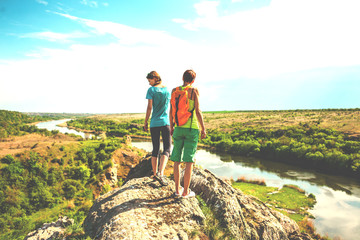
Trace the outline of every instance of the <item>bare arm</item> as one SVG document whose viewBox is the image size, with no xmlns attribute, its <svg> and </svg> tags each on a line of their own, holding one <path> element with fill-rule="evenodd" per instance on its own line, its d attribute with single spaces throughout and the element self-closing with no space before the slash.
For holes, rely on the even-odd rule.
<svg viewBox="0 0 360 240">
<path fill-rule="evenodd" d="M 147 131 L 148 131 L 148 120 L 149 120 L 152 109 L 152 99 L 148 99 L 148 103 L 146 113 L 145 121 L 144 126 L 144 130 Z"/>
<path fill-rule="evenodd" d="M 194 94 L 195 92 L 194 99 L 195 112 L 199 123 L 201 128 L 201 139 L 204 139 L 206 136 L 206 132 L 204 123 L 203 118 L 203 116 L 199 106 L 199 93 L 197 89 L 194 89 Z"/>
</svg>

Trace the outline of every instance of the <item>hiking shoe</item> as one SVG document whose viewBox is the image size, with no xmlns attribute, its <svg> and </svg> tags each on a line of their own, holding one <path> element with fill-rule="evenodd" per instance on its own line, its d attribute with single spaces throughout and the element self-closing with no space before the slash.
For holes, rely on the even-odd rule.
<svg viewBox="0 0 360 240">
<path fill-rule="evenodd" d="M 167 186 L 168 185 L 168 181 L 166 177 L 167 176 L 157 174 L 155 177 L 159 182 L 161 184 L 164 186 Z"/>
</svg>

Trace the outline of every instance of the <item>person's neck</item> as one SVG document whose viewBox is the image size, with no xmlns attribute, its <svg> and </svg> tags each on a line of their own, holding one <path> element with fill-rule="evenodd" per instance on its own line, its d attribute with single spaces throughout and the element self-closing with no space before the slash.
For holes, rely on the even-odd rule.
<svg viewBox="0 0 360 240">
<path fill-rule="evenodd" d="M 182 86 L 184 87 L 188 87 L 187 86 L 191 85 L 191 83 L 185 82 L 184 82 Z"/>
</svg>

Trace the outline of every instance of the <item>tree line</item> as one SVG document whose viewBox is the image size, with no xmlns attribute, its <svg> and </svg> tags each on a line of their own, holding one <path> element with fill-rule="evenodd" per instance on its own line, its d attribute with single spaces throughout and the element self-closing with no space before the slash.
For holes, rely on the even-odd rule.
<svg viewBox="0 0 360 240">
<path fill-rule="evenodd" d="M 142 127 L 145 120 L 137 120 L 139 119 L 129 121 L 125 121 L 120 123 L 110 120 L 101 120 L 94 118 L 80 118 L 75 120 L 71 120 L 67 122 L 68 126 L 84 130 L 88 130 L 99 133 L 102 132 L 106 132 L 106 137 L 122 137 L 128 135 L 149 135 L 149 133 L 144 132 Z"/>
<path fill-rule="evenodd" d="M 290 163 L 318 169 L 326 172 L 337 173 L 349 173 L 360 177 L 360 141 L 358 137 L 350 137 L 338 131 L 332 129 L 320 128 L 316 126 L 310 126 L 307 124 L 299 124 L 298 126 L 294 126 L 277 129 L 268 129 L 253 127 L 237 127 L 227 134 L 218 129 L 213 129 L 209 131 L 207 138 L 202 141 L 203 144 L 213 147 L 218 151 L 245 156 L 251 156 Z"/>
<path fill-rule="evenodd" d="M 14 111 L 0 110 L 0 138 L 5 138 L 11 136 L 20 136 L 29 133 L 37 132 L 45 135 L 49 135 L 56 134 L 58 131 L 51 132 L 45 129 L 40 129 L 33 125 L 28 125 L 29 123 L 33 123 L 35 122 L 52 120 L 57 118 L 52 117 L 48 116 L 42 116 L 38 115 L 30 116 L 30 115 Z"/>
</svg>

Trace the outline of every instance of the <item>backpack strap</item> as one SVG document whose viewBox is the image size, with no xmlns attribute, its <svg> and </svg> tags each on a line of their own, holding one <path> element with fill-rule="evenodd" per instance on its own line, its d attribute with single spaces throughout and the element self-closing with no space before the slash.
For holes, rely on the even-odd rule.
<svg viewBox="0 0 360 240">
<path fill-rule="evenodd" d="M 193 92 L 194 92 L 194 88 L 191 88 L 191 93 L 189 99 L 190 100 L 192 100 Z M 195 105 L 192 110 L 189 112 L 193 112 L 195 108 Z"/>
<path fill-rule="evenodd" d="M 175 107 L 176 105 L 175 109 L 176 109 L 175 115 L 175 119 L 174 119 L 176 124 L 179 125 L 178 116 L 178 110 L 179 100 L 180 96 L 179 96 L 175 98 Z M 176 91 L 180 91 L 181 89 L 181 87 L 177 87 L 176 90 Z"/>
<path fill-rule="evenodd" d="M 190 99 L 192 99 L 193 91 L 194 93 L 194 88 L 191 88 L 191 92 Z"/>
<path fill-rule="evenodd" d="M 195 103 L 194 106 L 192 110 L 190 111 L 191 113 L 191 121 L 189 130 L 191 131 L 193 119 L 193 113 L 195 109 Z M 192 99 L 193 91 L 194 93 L 194 88 L 191 88 L 191 94 L 189 99 Z"/>
</svg>

